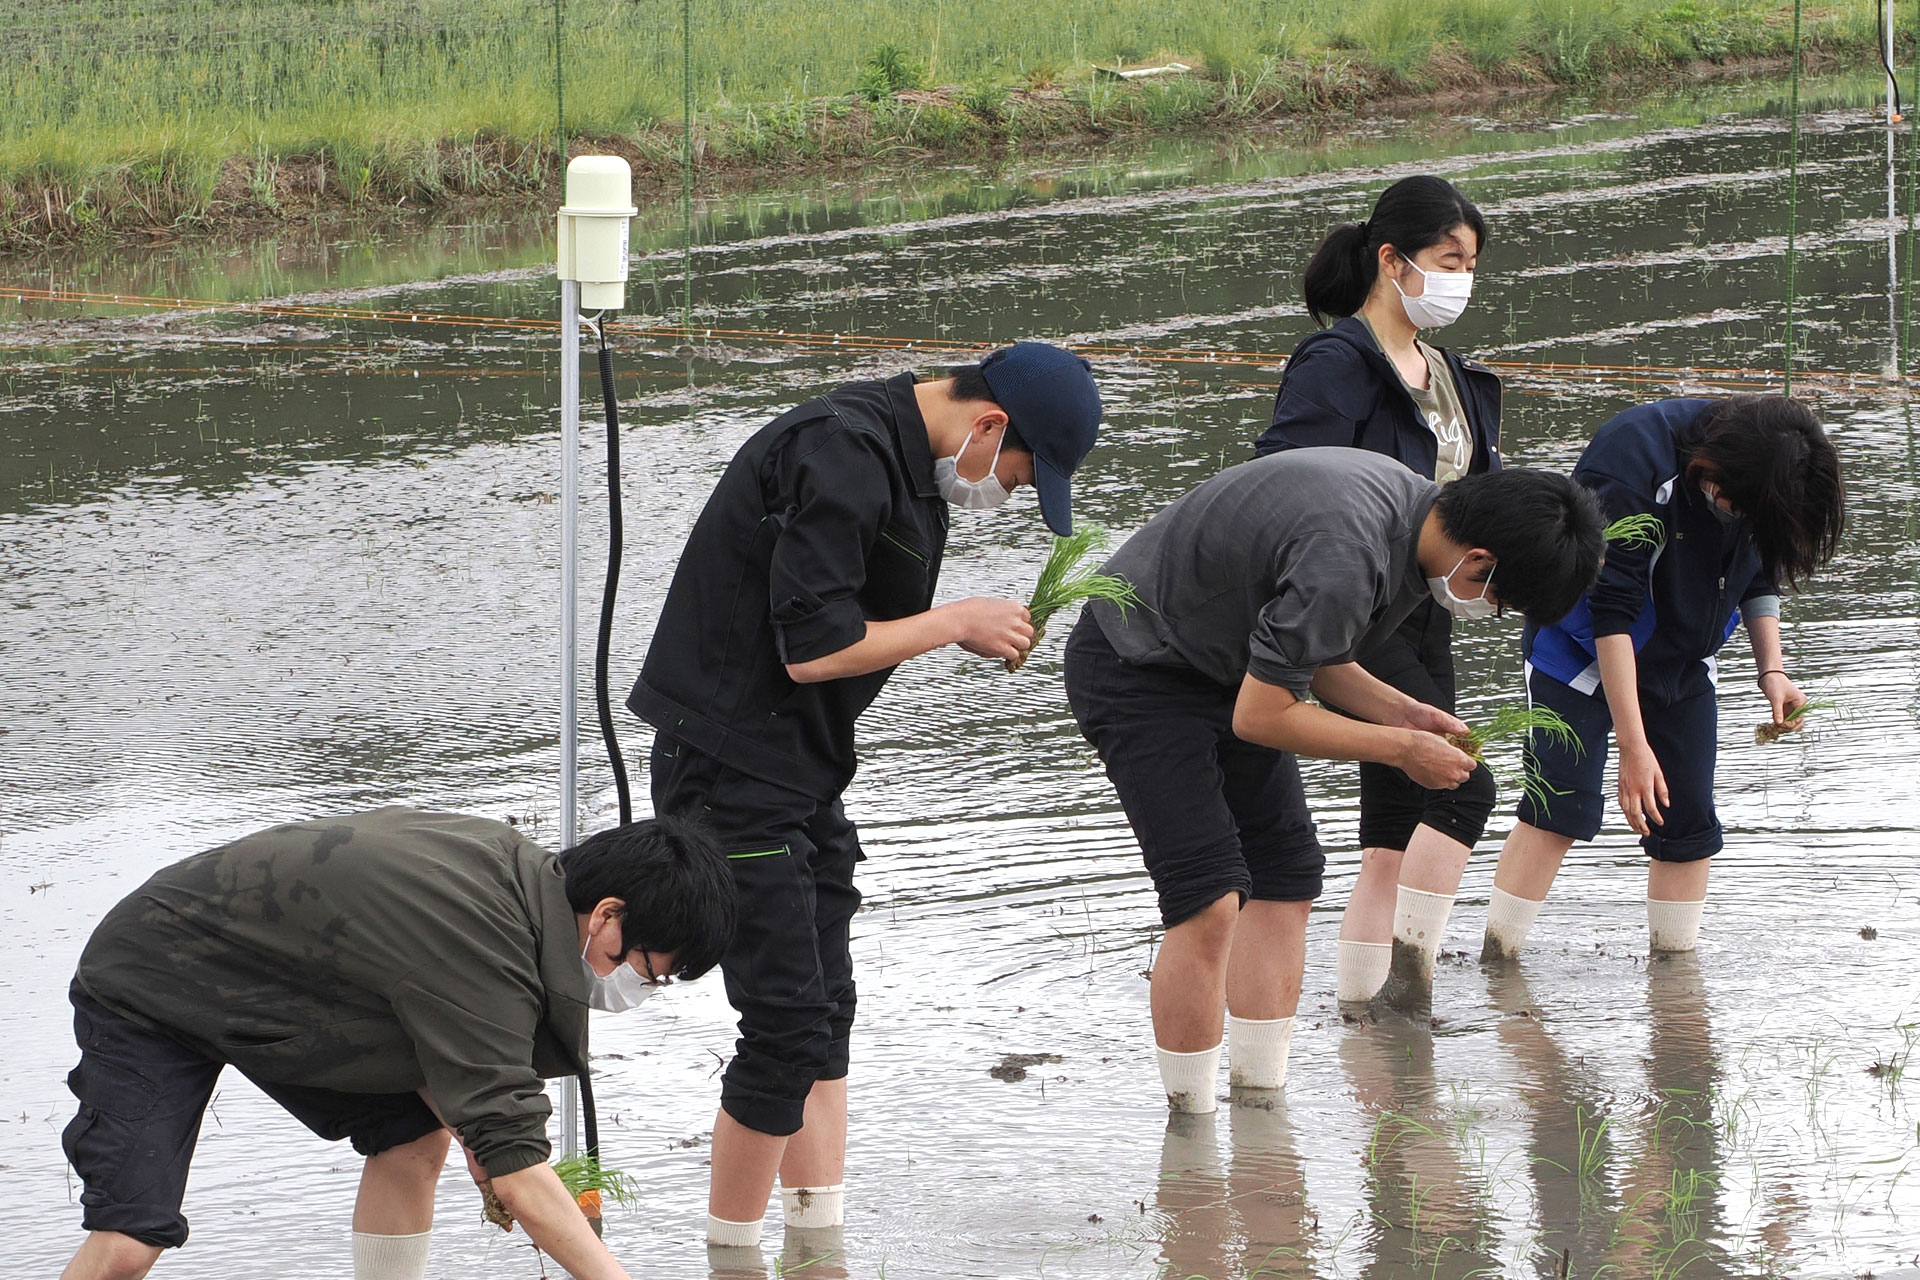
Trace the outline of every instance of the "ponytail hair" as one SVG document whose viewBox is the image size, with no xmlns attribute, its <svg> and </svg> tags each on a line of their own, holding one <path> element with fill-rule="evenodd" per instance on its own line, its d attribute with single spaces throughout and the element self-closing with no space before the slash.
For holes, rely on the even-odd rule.
<svg viewBox="0 0 1920 1280">
<path fill-rule="evenodd" d="M 1368 221 L 1338 225 L 1326 236 L 1305 270 L 1302 293 L 1308 310 L 1319 325 L 1327 325 L 1328 318 L 1355 315 L 1371 291 L 1378 275 L 1378 248 L 1389 244 L 1405 259 L 1439 242 L 1448 232 L 1465 224 L 1476 236 L 1476 252 L 1483 251 L 1489 238 L 1484 216 L 1454 184 L 1433 175 L 1417 175 L 1395 182 L 1381 194 Z"/>
</svg>

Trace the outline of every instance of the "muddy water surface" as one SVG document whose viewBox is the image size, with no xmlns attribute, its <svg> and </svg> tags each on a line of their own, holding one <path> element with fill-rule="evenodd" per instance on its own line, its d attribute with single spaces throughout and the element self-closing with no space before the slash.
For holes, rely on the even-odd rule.
<svg viewBox="0 0 1920 1280">
<path fill-rule="evenodd" d="M 1153 1070 L 1144 978 L 1158 943 L 1152 894 L 1113 796 L 1072 726 L 1059 686 L 1059 635 L 1018 677 L 950 652 L 915 661 L 865 720 L 863 771 L 847 801 L 865 833 L 848 1227 L 842 1242 L 784 1241 L 775 1214 L 763 1256 L 729 1274 L 849 1276 L 1885 1276 L 1920 1267 L 1920 1176 L 1906 1067 L 1920 1018 L 1918 541 L 1914 405 L 1878 381 L 1904 310 L 1890 279 L 1885 134 L 1842 85 L 1805 121 L 1798 239 L 1802 367 L 1863 376 L 1808 383 L 1847 458 L 1855 517 L 1841 562 L 1789 606 L 1789 662 L 1804 687 L 1841 705 L 1817 733 L 1760 749 L 1751 660 L 1731 647 L 1723 686 L 1720 801 L 1729 832 L 1698 957 L 1647 959 L 1640 854 L 1619 822 L 1571 860 L 1523 964 L 1498 973 L 1474 965 L 1497 830 L 1462 887 L 1430 1028 L 1343 1026 L 1332 1001 L 1334 927 L 1355 866 L 1352 768 L 1307 768 L 1331 859 L 1284 1103 L 1168 1122 Z M 92 922 L 159 864 L 267 823 L 397 801 L 459 808 L 555 830 L 556 386 L 550 340 L 538 334 L 314 320 L 147 318 L 0 302 L 0 558 L 7 582 L 0 639 L 0 916 L 9 962 L 0 972 L 0 1160 L 12 1192 L 9 1274 L 52 1275 L 77 1237 L 78 1206 L 58 1146 L 72 1055 L 63 987 Z M 969 173 L 703 210 L 693 314 L 713 328 L 866 332 L 961 344 L 1043 335 L 1084 342 L 1283 352 L 1308 330 L 1293 283 L 1320 234 L 1416 165 L 1461 181 L 1494 223 L 1473 305 L 1448 341 L 1489 359 L 1703 368 L 1776 368 L 1782 359 L 1787 127 L 1760 92 L 1736 100 L 1373 129 L 1337 148 L 1194 145 L 1015 175 Z M 614 669 L 632 678 L 683 535 L 732 449 L 771 414 L 822 387 L 924 359 L 715 338 L 689 351 L 622 343 L 629 554 Z M 355 305 L 529 317 L 552 312 L 540 221 L 333 243 L 8 265 L 9 283 L 240 298 L 347 288 Z M 731 1024 L 717 981 L 701 981 L 594 1028 L 607 1159 L 641 1180 L 642 1204 L 611 1214 L 608 1234 L 636 1276 L 702 1276 L 706 1140 Z M 164 1275 L 345 1274 L 355 1157 L 315 1141 L 231 1077 L 209 1114 L 189 1200 L 195 1238 Z M 1077 490 L 1080 511 L 1122 531 L 1248 448 L 1270 405 L 1276 369 L 1120 360 L 1098 365 L 1111 431 Z M 1511 378 L 1504 445 L 1513 461 L 1564 466 L 1609 414 L 1703 380 L 1592 371 Z M 1024 593 L 1046 544 L 1029 498 L 956 521 L 942 594 Z M 484 1224 L 458 1170 L 445 1177 L 433 1275 L 537 1277 L 532 1252 Z M 1517 626 L 1501 621 L 1461 629 L 1467 715 L 1518 696 Z M 670 225 L 643 229 L 634 306 L 662 316 L 684 295 Z M 614 812 L 608 771 L 591 751 L 583 766 L 589 827 Z M 588 503 L 583 545 L 602 545 L 604 514 Z M 647 736 L 622 714 L 630 756 Z"/>
</svg>

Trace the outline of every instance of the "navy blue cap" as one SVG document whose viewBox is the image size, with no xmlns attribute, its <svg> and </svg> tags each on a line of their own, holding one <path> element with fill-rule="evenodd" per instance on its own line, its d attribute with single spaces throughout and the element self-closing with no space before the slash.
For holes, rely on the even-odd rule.
<svg viewBox="0 0 1920 1280">
<path fill-rule="evenodd" d="M 1103 409 L 1087 360 L 1047 343 L 1021 342 L 993 353 L 982 362 L 981 371 L 994 397 L 1033 456 L 1036 492 L 1044 522 L 1058 536 L 1068 536 L 1072 530 L 1070 478 L 1095 444 Z"/>
</svg>

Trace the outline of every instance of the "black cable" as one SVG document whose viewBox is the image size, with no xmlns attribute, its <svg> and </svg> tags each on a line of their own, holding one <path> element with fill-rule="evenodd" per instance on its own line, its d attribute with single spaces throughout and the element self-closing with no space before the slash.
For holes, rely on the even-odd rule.
<svg viewBox="0 0 1920 1280">
<path fill-rule="evenodd" d="M 1893 90 L 1895 118 L 1902 117 L 1904 112 L 1898 79 L 1892 66 L 1888 60 L 1887 6 L 1880 0 L 1874 0 L 1876 9 L 1877 52 L 1888 80 Z"/>
<path fill-rule="evenodd" d="M 597 1164 L 600 1158 L 600 1148 L 597 1118 L 589 1072 L 583 1070 L 577 1077 L 579 1086 L 585 1141 L 585 1151 L 588 1158 Z"/>
<path fill-rule="evenodd" d="M 609 549 L 595 658 L 596 701 L 601 730 L 614 777 L 619 803 L 619 820 L 622 825 L 632 822 L 632 805 L 629 779 L 617 739 L 610 706 L 608 667 L 615 604 L 623 552 L 623 525 L 620 489 L 618 413 L 611 356 L 601 325 L 595 325 L 599 337 L 598 362 L 606 416 L 609 524 Z"/>
</svg>

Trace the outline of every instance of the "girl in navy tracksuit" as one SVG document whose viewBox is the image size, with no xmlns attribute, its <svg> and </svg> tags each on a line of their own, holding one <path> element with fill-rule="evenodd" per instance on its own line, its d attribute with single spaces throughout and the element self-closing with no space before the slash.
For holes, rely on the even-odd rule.
<svg viewBox="0 0 1920 1280">
<path fill-rule="evenodd" d="M 1487 237 L 1483 216 L 1457 188 L 1439 177 L 1421 175 L 1396 182 L 1381 195 L 1368 221 L 1340 226 L 1327 236 L 1306 271 L 1303 293 L 1314 318 L 1346 317 L 1301 341 L 1288 362 L 1270 426 L 1256 442 L 1259 454 L 1295 447 L 1350 446 L 1391 456 L 1420 474 L 1440 481 L 1499 468 L 1500 383 L 1490 369 L 1418 340 L 1417 330 L 1445 325 L 1464 307 L 1474 265 Z M 1430 791 L 1389 765 L 1361 764 L 1361 871 L 1343 916 L 1338 953 L 1338 996 L 1361 1001 L 1377 993 L 1386 977 L 1397 922 L 1424 936 L 1412 957 L 1416 988 L 1430 985 L 1431 957 L 1440 933 L 1425 918 L 1449 908 L 1469 853 L 1482 834 L 1496 799 L 1493 778 L 1483 765 L 1458 789 Z M 1450 612 L 1429 599 L 1385 643 L 1360 657 L 1362 668 L 1402 692 L 1451 713 L 1455 705 Z M 1466 601 L 1490 614 L 1492 603 Z M 1399 922 L 1401 905 L 1417 908 Z"/>
<path fill-rule="evenodd" d="M 1600 578 L 1587 598 L 1557 625 L 1528 629 L 1524 642 L 1529 700 L 1559 712 L 1573 726 L 1580 746 L 1567 749 L 1537 734 L 1526 744 L 1527 763 L 1546 784 L 1544 797 L 1523 797 L 1496 871 L 1486 942 L 1488 959 L 1516 955 L 1568 848 L 1597 834 L 1603 817 L 1602 780 L 1610 728 L 1618 747 L 1620 809 L 1651 859 L 1647 899 L 1651 949 L 1683 952 L 1695 947 L 1711 859 L 1724 844 L 1714 806 L 1717 652 L 1744 619 L 1757 667 L 1757 681 L 1777 725 L 1788 724 L 1805 699 L 1784 670 L 1779 629 L 1779 583 L 1797 584 L 1833 557 L 1843 526 L 1844 491 L 1836 451 L 1804 404 L 1782 396 L 1736 396 L 1726 400 L 1672 399 L 1630 409 L 1601 427 L 1573 474 L 1597 492 L 1610 520 L 1641 516 L 1641 529 L 1612 540 Z"/>
</svg>

